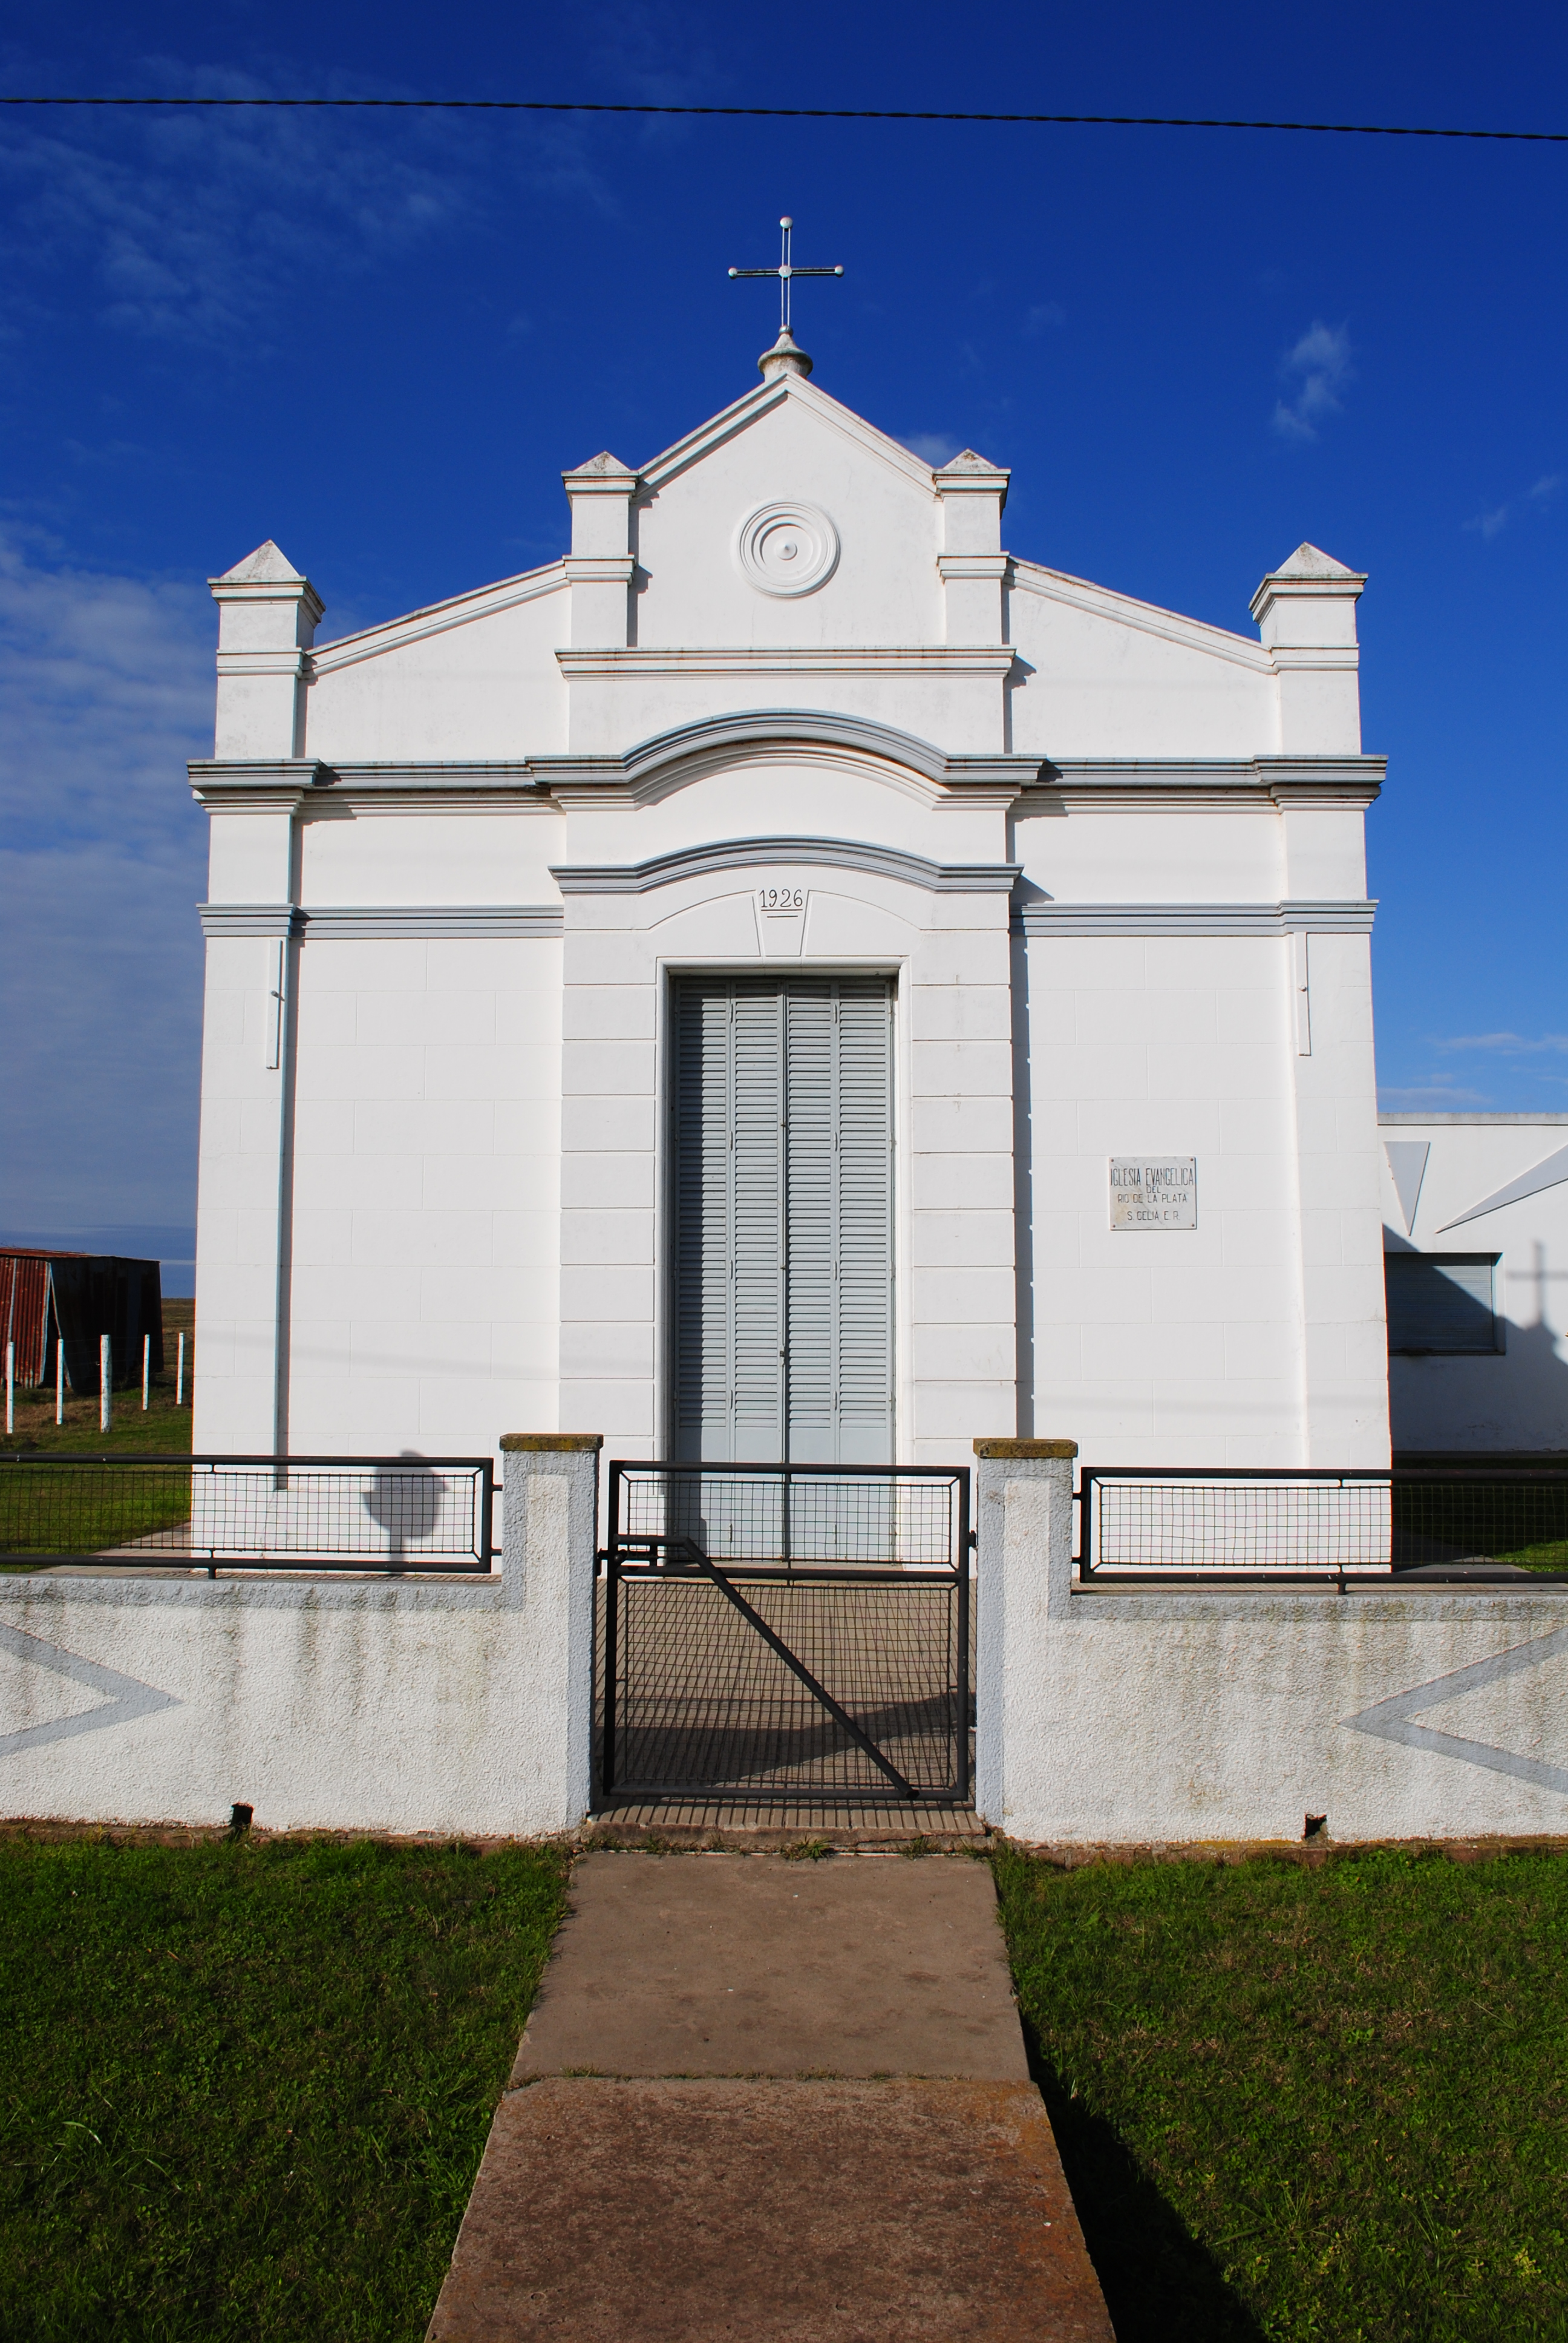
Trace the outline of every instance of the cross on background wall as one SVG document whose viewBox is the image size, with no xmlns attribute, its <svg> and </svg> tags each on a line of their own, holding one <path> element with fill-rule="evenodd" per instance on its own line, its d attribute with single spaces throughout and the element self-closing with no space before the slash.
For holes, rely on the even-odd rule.
<svg viewBox="0 0 1568 2343">
<path fill-rule="evenodd" d="M 793 278 L 799 277 L 842 277 L 844 270 L 841 266 L 830 267 L 809 267 L 794 266 L 791 261 L 792 217 L 783 215 L 779 223 L 781 229 L 781 261 L 776 268 L 729 268 L 729 278 L 777 276 L 780 284 L 780 333 L 788 333 L 790 327 L 790 288 Z"/>
</svg>

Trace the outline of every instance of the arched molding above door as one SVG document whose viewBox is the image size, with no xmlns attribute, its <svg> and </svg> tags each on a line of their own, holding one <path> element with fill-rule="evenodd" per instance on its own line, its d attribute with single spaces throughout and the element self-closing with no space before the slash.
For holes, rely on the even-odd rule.
<svg viewBox="0 0 1568 2343">
<path fill-rule="evenodd" d="M 563 895 L 634 895 L 709 873 L 772 868 L 828 867 L 897 880 L 937 893 L 1010 894 L 1020 875 L 1020 867 L 1010 862 L 942 864 L 904 850 L 867 842 L 819 837 L 769 836 L 713 841 L 626 865 L 556 865 L 550 871 Z"/>
</svg>

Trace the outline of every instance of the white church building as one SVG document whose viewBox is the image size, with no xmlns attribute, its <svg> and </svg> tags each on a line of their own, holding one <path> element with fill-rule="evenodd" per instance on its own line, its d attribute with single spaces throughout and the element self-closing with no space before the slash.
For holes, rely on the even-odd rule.
<svg viewBox="0 0 1568 2343">
<path fill-rule="evenodd" d="M 1376 1114 L 1363 821 L 1384 769 L 1360 739 L 1355 570 L 1302 544 L 1255 587 L 1251 631 L 1229 631 L 1084 581 L 1007 546 L 1008 470 L 970 450 L 936 470 L 820 389 L 786 332 L 749 394 L 637 467 L 603 452 L 565 476 L 572 548 L 563 559 L 321 646 L 319 597 L 271 541 L 212 584 L 221 616 L 215 754 L 190 768 L 211 822 L 199 1195 L 196 1448 L 202 1453 L 476 1455 L 509 1432 L 591 1431 L 622 1457 L 960 1463 L 977 1436 L 1070 1435 L 1095 1463 L 1381 1467 L 1390 1453 L 1382 1236 L 1389 1172 Z"/>
</svg>

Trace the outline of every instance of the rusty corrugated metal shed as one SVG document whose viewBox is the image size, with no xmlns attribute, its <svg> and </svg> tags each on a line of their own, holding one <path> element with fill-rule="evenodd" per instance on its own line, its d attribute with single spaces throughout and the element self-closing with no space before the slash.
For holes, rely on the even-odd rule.
<svg viewBox="0 0 1568 2343">
<path fill-rule="evenodd" d="M 152 1261 L 40 1249 L 12 1248 L 0 1251 L 0 1307 L 6 1320 L 3 1339 L 15 1342 L 15 1377 L 21 1386 L 51 1381 L 55 1337 L 64 1340 L 66 1379 L 75 1392 L 96 1392 L 99 1385 L 99 1343 L 103 1333 L 110 1336 L 114 1383 L 122 1388 L 140 1383 L 144 1336 L 150 1336 L 152 1372 L 163 1371 L 160 1263 Z"/>
<path fill-rule="evenodd" d="M 75 1257 L 31 1248 L 12 1248 L 0 1252 L 0 1319 L 4 1319 L 0 1340 L 15 1342 L 15 1376 L 19 1386 L 37 1385 L 48 1380 L 52 1356 L 52 1341 L 49 1264 L 53 1259 Z"/>
</svg>

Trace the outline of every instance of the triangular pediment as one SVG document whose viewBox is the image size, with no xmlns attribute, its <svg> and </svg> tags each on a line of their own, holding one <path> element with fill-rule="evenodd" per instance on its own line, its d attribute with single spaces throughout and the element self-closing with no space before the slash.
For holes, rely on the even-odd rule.
<svg viewBox="0 0 1568 2343">
<path fill-rule="evenodd" d="M 658 490 L 723 446 L 791 403 L 907 480 L 933 494 L 933 471 L 908 448 L 805 378 L 789 376 L 766 381 L 638 468 L 644 489 Z"/>
</svg>

